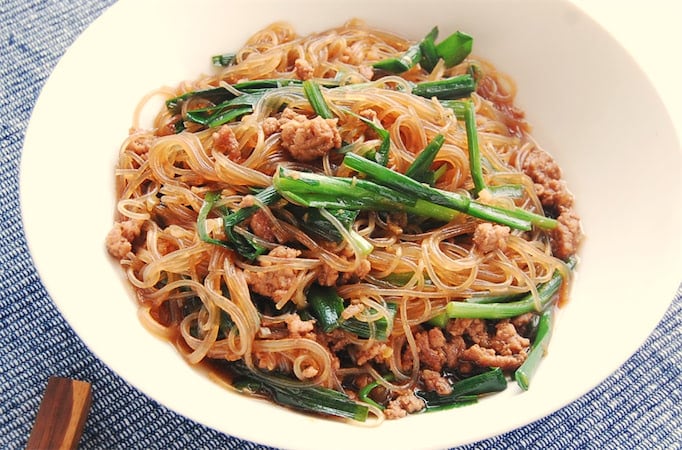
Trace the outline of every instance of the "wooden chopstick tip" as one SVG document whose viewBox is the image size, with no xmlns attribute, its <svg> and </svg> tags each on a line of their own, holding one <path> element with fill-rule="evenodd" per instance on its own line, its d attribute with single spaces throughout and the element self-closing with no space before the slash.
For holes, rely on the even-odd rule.
<svg viewBox="0 0 682 450">
<path fill-rule="evenodd" d="M 89 382 L 63 377 L 54 376 L 49 378 L 33 427 L 26 446 L 28 450 L 48 450 L 76 449 L 80 440 L 90 408 L 92 400 L 92 390 Z"/>
</svg>

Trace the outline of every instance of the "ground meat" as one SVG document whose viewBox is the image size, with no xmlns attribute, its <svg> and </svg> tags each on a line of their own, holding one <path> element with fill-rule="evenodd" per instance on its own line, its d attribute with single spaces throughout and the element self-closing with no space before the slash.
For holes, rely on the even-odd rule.
<svg viewBox="0 0 682 450">
<path fill-rule="evenodd" d="M 383 342 L 375 342 L 366 347 L 361 347 L 355 346 L 351 351 L 355 359 L 356 366 L 361 366 L 371 360 L 373 360 L 380 364 L 386 362 L 393 354 L 392 348 Z"/>
<path fill-rule="evenodd" d="M 262 128 L 264 133 L 266 137 L 268 137 L 275 133 L 279 131 L 280 124 L 278 119 L 274 117 L 267 117 L 262 123 Z"/>
<path fill-rule="evenodd" d="M 422 331 L 415 334 L 415 342 L 418 349 L 418 357 L 422 366 L 429 369 L 440 372 L 445 367 L 455 367 L 461 348 L 461 342 L 457 341 L 448 341 L 440 328 L 433 328 L 427 331 Z M 411 353 L 407 352 L 403 359 L 403 367 L 411 363 L 410 358 L 404 358 Z"/>
<path fill-rule="evenodd" d="M 580 219 L 573 209 L 574 199 L 567 187 L 565 181 L 561 179 L 561 171 L 559 166 L 549 154 L 538 148 L 534 148 L 525 155 L 522 161 L 513 161 L 514 165 L 520 163 L 520 168 L 533 180 L 537 194 L 545 210 L 557 217 L 558 225 L 551 233 L 551 242 L 554 255 L 559 258 L 564 259 L 576 253 L 582 238 Z"/>
<path fill-rule="evenodd" d="M 307 80 L 313 77 L 314 71 L 313 67 L 309 62 L 302 58 L 298 58 L 295 62 L 295 68 L 296 76 L 301 80 Z"/>
<path fill-rule="evenodd" d="M 341 145 L 341 138 L 337 126 L 338 119 L 324 119 L 318 116 L 310 119 L 303 115 L 297 114 L 292 110 L 287 108 L 282 114 L 282 117 L 279 122 L 281 131 L 282 145 L 291 155 L 296 160 L 305 162 L 314 160 L 322 156 L 334 148 L 339 148 Z"/>
<path fill-rule="evenodd" d="M 153 137 L 146 135 L 141 135 L 131 140 L 127 145 L 126 149 L 138 155 L 143 155 L 147 154 L 150 148 L 153 141 Z M 131 133 L 135 131 L 132 129 Z"/>
<path fill-rule="evenodd" d="M 516 327 L 510 320 L 501 320 L 495 326 L 495 334 L 491 335 L 488 331 L 488 327 L 486 321 L 479 319 L 457 319 L 450 322 L 447 329 L 450 334 L 454 336 L 466 337 L 474 344 L 460 353 L 460 359 L 472 362 L 483 367 L 500 367 L 504 369 L 515 369 L 525 360 L 530 341 L 526 338 L 518 334 Z"/>
<path fill-rule="evenodd" d="M 527 354 L 518 354 L 502 356 L 503 355 L 497 355 L 493 349 L 481 347 L 480 345 L 475 344 L 462 352 L 461 359 L 470 361 L 481 367 L 498 367 L 504 370 L 516 370 L 525 360 Z"/>
<path fill-rule="evenodd" d="M 563 209 L 557 219 L 558 225 L 551 233 L 551 242 L 553 253 L 557 258 L 565 259 L 576 253 L 582 239 L 582 234 L 579 216 L 571 209 Z"/>
<path fill-rule="evenodd" d="M 328 265 L 329 264 L 322 263 L 318 269 L 317 282 L 322 286 L 334 286 L 339 278 L 339 272 Z"/>
<path fill-rule="evenodd" d="M 388 419 L 396 419 L 405 417 L 409 414 L 422 410 L 425 406 L 424 401 L 412 392 L 406 392 L 400 394 L 398 397 L 390 401 L 384 411 L 385 417 Z"/>
<path fill-rule="evenodd" d="M 434 391 L 440 395 L 449 395 L 452 391 L 452 386 L 447 379 L 443 377 L 440 373 L 432 370 L 425 369 L 421 373 L 421 378 L 424 383 L 425 391 Z"/>
<path fill-rule="evenodd" d="M 228 156 L 231 160 L 236 161 L 241 158 L 241 153 L 239 147 L 239 143 L 231 127 L 227 125 L 223 125 L 218 130 L 214 132 L 212 136 L 215 150 Z"/>
<path fill-rule="evenodd" d="M 302 320 L 298 314 L 294 313 L 295 314 L 289 314 L 285 316 L 285 322 L 291 337 L 301 337 L 313 331 L 315 320 L 308 320 L 306 321 Z"/>
<path fill-rule="evenodd" d="M 478 225 L 475 230 L 473 238 L 474 245 L 479 252 L 483 254 L 494 252 L 499 249 L 503 251 L 507 248 L 507 243 L 510 233 L 510 228 L 506 226 L 496 225 L 486 222 L 485 222 Z"/>
<path fill-rule="evenodd" d="M 530 346 L 530 341 L 526 338 L 518 334 L 514 325 L 510 321 L 502 320 L 496 326 L 496 333 L 491 342 L 491 346 L 499 355 L 508 355 L 522 353 Z"/>
<path fill-rule="evenodd" d="M 276 236 L 273 230 L 271 222 L 269 217 L 263 210 L 259 209 L 258 211 L 251 216 L 249 224 L 252 231 L 255 235 L 269 242 L 276 242 Z"/>
<path fill-rule="evenodd" d="M 547 152 L 535 147 L 525 155 L 520 163 L 520 169 L 531 178 L 534 183 L 539 198 L 544 207 L 556 211 L 560 208 L 571 208 L 573 205 L 573 197 L 568 190 L 566 184 L 561 178 L 562 174 L 559 166 L 553 158 Z"/>
<path fill-rule="evenodd" d="M 132 249 L 132 242 L 140 235 L 143 222 L 136 220 L 127 220 L 122 222 L 116 222 L 106 238 L 106 246 L 109 253 L 113 256 L 119 259 L 125 258 Z"/>
<path fill-rule="evenodd" d="M 528 336 L 530 332 L 533 325 L 533 320 L 537 315 L 534 313 L 526 313 L 511 319 L 511 322 L 514 326 L 518 333 L 524 336 Z"/>
<path fill-rule="evenodd" d="M 244 271 L 245 278 L 252 291 L 272 299 L 277 303 L 285 300 L 297 275 L 295 270 L 291 269 L 286 263 L 275 263 L 265 260 L 261 260 L 260 265 L 264 267 L 270 267 L 275 264 L 279 265 L 278 269 L 271 271 L 259 272 L 247 270 Z M 298 257 L 301 254 L 299 250 L 294 249 L 283 246 L 278 246 L 270 251 L 268 255 L 275 257 L 289 259 Z"/>
</svg>

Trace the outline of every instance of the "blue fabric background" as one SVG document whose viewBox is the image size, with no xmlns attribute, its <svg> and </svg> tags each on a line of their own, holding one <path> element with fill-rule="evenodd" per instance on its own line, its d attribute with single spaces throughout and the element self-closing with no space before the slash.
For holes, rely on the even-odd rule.
<svg viewBox="0 0 682 450">
<path fill-rule="evenodd" d="M 0 5 L 0 135 L 1 139 L 0 188 L 0 287 L 0 448 L 23 448 L 29 435 L 48 377 L 57 375 L 90 381 L 93 385 L 93 403 L 80 448 L 227 448 L 252 449 L 264 447 L 227 436 L 192 422 L 158 404 L 127 384 L 93 355 L 64 321 L 41 284 L 28 252 L 22 228 L 18 188 L 18 176 L 23 140 L 33 104 L 47 78 L 63 53 L 85 28 L 114 1 L 81 0 L 72 2 L 40 0 L 1 0 Z M 643 346 L 615 373 L 588 394 L 548 417 L 509 433 L 465 447 L 469 449 L 610 449 L 633 448 L 682 449 L 682 409 L 681 382 L 682 344 L 680 312 L 682 292 L 670 292 L 672 304 L 656 329 Z"/>
</svg>

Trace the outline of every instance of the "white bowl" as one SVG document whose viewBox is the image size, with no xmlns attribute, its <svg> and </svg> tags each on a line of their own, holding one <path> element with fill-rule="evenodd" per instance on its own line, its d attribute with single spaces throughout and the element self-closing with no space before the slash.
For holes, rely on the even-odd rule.
<svg viewBox="0 0 682 450">
<path fill-rule="evenodd" d="M 367 448 L 376 445 L 396 449 L 437 448 L 475 441 L 529 423 L 564 406 L 598 384 L 630 356 L 652 330 L 670 302 L 682 275 L 680 151 L 674 128 L 657 94 L 635 62 L 610 35 L 571 3 L 528 1 L 422 0 L 418 2 L 349 0 L 341 2 L 254 0 L 242 1 L 121 1 L 105 12 L 68 51 L 43 89 L 27 133 L 21 169 L 21 202 L 30 250 L 46 288 L 69 323 L 97 356 L 138 389 L 161 403 L 198 422 L 242 438 L 274 446 L 292 448 Z M 515 387 L 469 407 L 386 422 L 379 427 L 355 426 L 302 415 L 223 389 L 184 363 L 171 346 L 150 335 L 137 321 L 136 308 L 117 265 L 106 254 L 103 241 L 111 225 L 114 205 L 113 172 L 119 144 L 126 135 L 137 100 L 157 86 L 172 85 L 210 70 L 210 55 L 237 49 L 251 33 L 276 20 L 290 20 L 301 34 L 339 25 L 351 17 L 361 17 L 372 25 L 417 39 L 437 24 L 442 32 L 462 30 L 475 36 L 474 53 L 490 60 L 516 80 L 519 90 L 517 102 L 526 112 L 538 142 L 556 157 L 574 194 L 587 237 L 581 251 L 581 262 L 569 305 L 559 315 L 551 347 L 529 392 L 522 393 Z"/>
</svg>

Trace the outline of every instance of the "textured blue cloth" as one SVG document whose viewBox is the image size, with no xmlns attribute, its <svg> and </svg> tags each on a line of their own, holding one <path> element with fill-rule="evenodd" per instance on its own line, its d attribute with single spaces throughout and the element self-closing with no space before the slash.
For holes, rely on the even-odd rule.
<svg viewBox="0 0 682 450">
<path fill-rule="evenodd" d="M 85 28 L 114 1 L 88 0 L 62 2 L 43 0 L 0 0 L 0 78 L 1 120 L 0 209 L 2 216 L 0 241 L 0 448 L 23 448 L 29 435 L 48 377 L 56 375 L 91 381 L 94 387 L 93 405 L 81 443 L 82 448 L 265 448 L 214 431 L 186 419 L 156 403 L 126 383 L 93 355 L 64 321 L 43 287 L 30 258 L 23 233 L 19 206 L 18 173 L 23 141 L 32 106 L 47 78 L 63 53 Z M 682 448 L 681 348 L 682 344 L 680 312 L 682 293 L 678 290 L 664 318 L 643 346 L 614 374 L 589 393 L 557 412 L 537 422 L 500 436 L 464 447 L 468 449 L 537 448 L 560 449 Z"/>
</svg>

